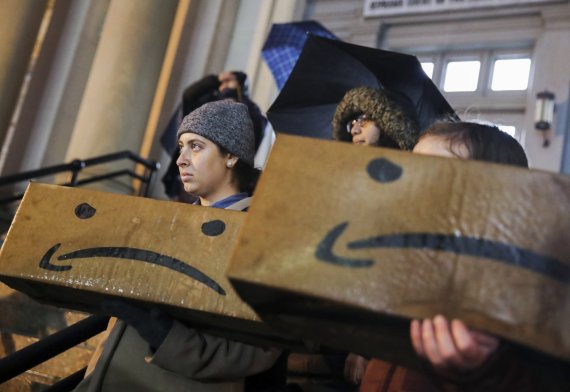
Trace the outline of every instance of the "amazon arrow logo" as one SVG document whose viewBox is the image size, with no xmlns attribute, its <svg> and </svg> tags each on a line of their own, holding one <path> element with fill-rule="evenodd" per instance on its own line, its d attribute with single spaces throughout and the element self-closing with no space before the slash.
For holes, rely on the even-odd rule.
<svg viewBox="0 0 570 392">
<path fill-rule="evenodd" d="M 225 290 L 214 280 L 196 268 L 189 265 L 178 259 L 147 250 L 127 247 L 97 247 L 79 250 L 58 256 L 57 260 L 68 260 L 101 257 L 121 259 L 136 260 L 165 267 L 188 276 L 205 285 L 221 295 L 226 295 Z M 52 264 L 51 260 L 56 251 L 60 248 L 61 242 L 50 248 L 44 255 L 39 263 L 39 267 L 46 270 L 58 272 L 72 270 L 72 265 L 60 265 Z M 201 230 L 204 235 L 211 237 L 215 237 L 224 233 L 226 226 L 224 222 L 220 220 L 214 220 L 202 223 Z M 81 203 L 75 207 L 75 214 L 78 219 L 85 220 L 93 218 L 97 212 L 97 209 L 88 203 Z"/>
<path fill-rule="evenodd" d="M 136 260 L 165 267 L 188 276 L 196 280 L 222 295 L 226 295 L 225 290 L 214 280 L 199 270 L 177 259 L 154 252 L 141 249 L 125 247 L 97 247 L 84 249 L 61 255 L 56 259 L 61 260 L 67 260 L 100 257 Z M 70 270 L 72 265 L 56 265 L 51 263 L 51 258 L 62 244 L 58 243 L 48 250 L 42 258 L 38 267 L 48 270 L 58 272 Z"/>
<path fill-rule="evenodd" d="M 348 243 L 347 248 L 352 250 L 382 248 L 427 249 L 490 259 L 503 263 L 533 271 L 566 284 L 570 283 L 570 265 L 553 258 L 509 244 L 473 237 L 453 235 L 425 233 L 405 233 L 373 237 Z M 372 266 L 376 261 L 369 259 L 349 258 L 337 255 L 333 251 L 334 246 L 348 226 L 349 222 L 343 222 L 330 230 L 316 247 L 316 258 L 321 261 L 345 267 L 360 268 Z"/>
</svg>

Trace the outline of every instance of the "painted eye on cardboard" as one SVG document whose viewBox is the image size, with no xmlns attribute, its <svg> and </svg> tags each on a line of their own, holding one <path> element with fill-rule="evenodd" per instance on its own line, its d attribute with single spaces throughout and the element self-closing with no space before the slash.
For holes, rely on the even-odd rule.
<svg viewBox="0 0 570 392">
<path fill-rule="evenodd" d="M 392 182 L 398 180 L 401 176 L 403 172 L 402 167 L 394 163 L 387 159 L 383 158 L 371 160 L 367 167 L 367 171 L 370 177 L 374 180 L 379 182 L 384 183 Z"/>
<path fill-rule="evenodd" d="M 217 236 L 222 234 L 225 230 L 226 226 L 224 222 L 220 220 L 215 220 L 204 223 L 201 227 L 202 233 L 208 236 Z"/>
<path fill-rule="evenodd" d="M 82 203 L 78 205 L 77 205 L 75 209 L 75 215 L 80 219 L 88 219 L 94 216 L 96 212 L 96 209 L 87 203 Z"/>
</svg>

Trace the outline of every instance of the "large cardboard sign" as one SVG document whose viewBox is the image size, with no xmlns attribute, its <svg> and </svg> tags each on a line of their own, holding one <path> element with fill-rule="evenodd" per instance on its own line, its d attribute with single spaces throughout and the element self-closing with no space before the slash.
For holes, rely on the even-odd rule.
<svg viewBox="0 0 570 392">
<path fill-rule="evenodd" d="M 470 326 L 566 359 L 570 357 L 570 178 L 566 176 L 488 163 L 416 155 L 406 152 L 279 135 L 241 232 L 228 274 L 238 293 L 269 323 L 301 336 L 351 351 L 407 363 L 414 358 L 409 340 L 409 318 L 432 318 L 437 314 L 464 320 Z"/>
<path fill-rule="evenodd" d="M 38 300 L 69 308 L 91 312 L 98 312 L 101 300 L 118 297 L 148 306 L 158 306 L 179 319 L 188 321 L 192 325 L 232 335 L 254 335 L 251 342 L 274 334 L 235 293 L 224 273 L 245 214 L 240 212 L 63 187 L 31 183 L 13 221 L 0 255 L 0 280 Z"/>
</svg>

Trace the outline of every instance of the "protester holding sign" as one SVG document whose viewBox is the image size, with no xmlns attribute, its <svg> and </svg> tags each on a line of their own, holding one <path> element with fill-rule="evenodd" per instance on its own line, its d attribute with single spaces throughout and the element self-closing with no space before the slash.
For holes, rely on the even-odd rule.
<svg viewBox="0 0 570 392">
<path fill-rule="evenodd" d="M 333 139 L 340 141 L 351 142 L 358 145 L 375 146 L 405 150 L 411 150 L 416 143 L 419 133 L 419 127 L 418 122 L 411 106 L 413 106 L 406 97 L 386 90 L 367 87 L 358 87 L 348 91 L 337 107 L 333 120 Z M 345 378 L 356 385 L 360 383 L 368 363 L 366 359 L 358 355 L 351 353 L 346 358 L 344 370 Z"/>
<path fill-rule="evenodd" d="M 410 327 L 411 340 L 417 354 L 427 362 L 426 373 L 421 373 L 376 359 L 370 360 L 362 381 L 360 392 L 384 390 L 389 387 L 395 390 L 418 391 L 463 391 L 472 390 L 515 391 L 532 390 L 532 381 L 525 375 L 524 366 L 511 355 L 508 345 L 502 344 L 497 337 L 469 329 L 460 319 L 449 322 L 443 315 L 437 315 L 433 319 L 413 320 Z M 462 122 L 450 123 L 441 122 L 434 125 L 425 132 L 413 149 L 414 153 L 461 159 L 470 159 L 528 167 L 527 159 L 523 149 L 515 139 L 493 126 Z"/>
<path fill-rule="evenodd" d="M 258 347 L 207 334 L 181 323 L 154 309 L 150 311 L 120 302 L 110 302 L 103 305 L 105 311 L 119 318 L 110 322 L 107 338 L 98 357 L 93 360 L 94 367 L 75 391 L 240 391 L 245 390 L 246 377 L 271 369 L 281 353 L 278 349 Z M 204 206 L 246 211 L 259 173 L 253 166 L 255 150 L 253 126 L 246 106 L 228 99 L 205 104 L 185 117 L 178 131 L 179 153 L 177 163 L 185 190 L 194 194 L 199 198 L 196 203 Z M 249 390 L 263 390 L 257 386 Z M 273 383 L 280 382 L 274 378 Z"/>
</svg>

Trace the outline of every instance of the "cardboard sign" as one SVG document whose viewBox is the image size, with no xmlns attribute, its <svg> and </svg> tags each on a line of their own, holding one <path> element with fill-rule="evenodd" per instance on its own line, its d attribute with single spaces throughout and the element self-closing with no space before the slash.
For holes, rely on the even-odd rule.
<svg viewBox="0 0 570 392">
<path fill-rule="evenodd" d="M 70 188 L 31 183 L 18 210 L 0 254 L 0 280 L 38 300 L 64 307 L 96 313 L 103 299 L 114 297 L 160 307 L 177 318 L 214 331 L 220 330 L 228 336 L 244 334 L 255 336 L 248 341 L 263 341 L 264 337 L 279 336 L 262 323 L 250 307 L 238 298 L 224 274 L 237 234 L 245 215 L 241 212 Z"/>
<path fill-rule="evenodd" d="M 470 326 L 566 359 L 570 355 L 570 177 L 498 164 L 416 155 L 406 152 L 279 135 L 247 216 L 228 273 L 239 295 L 253 307 L 265 321 L 290 332 L 347 350 L 408 364 L 414 359 L 409 336 L 409 318 L 432 318 L 438 314 L 463 320 Z"/>
</svg>

